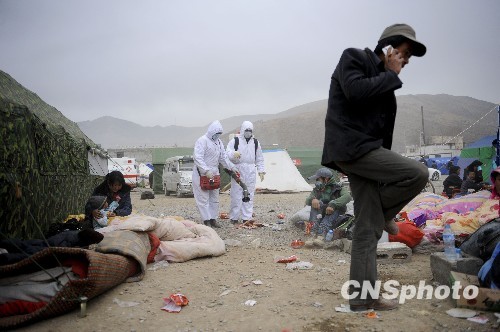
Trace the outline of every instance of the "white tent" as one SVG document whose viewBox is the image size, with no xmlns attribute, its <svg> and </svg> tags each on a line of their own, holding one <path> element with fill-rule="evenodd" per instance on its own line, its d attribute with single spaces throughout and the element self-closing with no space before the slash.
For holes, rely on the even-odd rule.
<svg viewBox="0 0 500 332">
<path fill-rule="evenodd" d="M 139 182 L 140 182 L 144 181 L 144 185 L 149 185 L 149 175 L 153 170 L 153 166 L 150 164 L 141 163 L 140 165 L 139 163 L 139 175 L 140 177 Z"/>
<path fill-rule="evenodd" d="M 308 192 L 312 190 L 312 186 L 307 183 L 294 164 L 287 151 L 282 149 L 275 149 L 271 150 L 263 150 L 263 154 L 266 174 L 263 182 L 261 182 L 257 173 L 256 186 L 256 191 L 261 191 L 296 192 Z"/>
</svg>

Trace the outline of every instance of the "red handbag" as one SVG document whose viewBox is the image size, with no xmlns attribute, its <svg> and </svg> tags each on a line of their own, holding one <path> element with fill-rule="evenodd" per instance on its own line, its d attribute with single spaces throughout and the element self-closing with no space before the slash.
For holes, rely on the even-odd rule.
<svg viewBox="0 0 500 332">
<path fill-rule="evenodd" d="M 204 176 L 200 176 L 200 183 L 201 189 L 206 190 L 212 190 L 220 188 L 220 175 L 214 175 L 212 179 L 207 178 L 209 177 Z"/>
</svg>

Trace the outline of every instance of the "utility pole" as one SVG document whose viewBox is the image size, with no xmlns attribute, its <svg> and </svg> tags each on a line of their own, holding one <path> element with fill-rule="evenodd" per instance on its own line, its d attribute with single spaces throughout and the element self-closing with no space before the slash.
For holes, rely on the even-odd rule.
<svg viewBox="0 0 500 332">
<path fill-rule="evenodd" d="M 421 110 L 422 126 L 422 138 L 423 142 L 422 142 L 425 147 L 426 141 L 425 136 L 424 119 L 423 106 L 421 106 Z"/>
<path fill-rule="evenodd" d="M 497 136 L 496 139 L 497 139 L 496 144 L 496 158 L 495 160 L 497 168 L 499 165 L 500 167 L 500 105 L 497 106 L 498 118 Z"/>
</svg>

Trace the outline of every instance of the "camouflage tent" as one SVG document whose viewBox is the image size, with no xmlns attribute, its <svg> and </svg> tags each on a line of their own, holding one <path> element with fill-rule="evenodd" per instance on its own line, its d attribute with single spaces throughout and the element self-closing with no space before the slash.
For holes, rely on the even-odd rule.
<svg viewBox="0 0 500 332">
<path fill-rule="evenodd" d="M 0 138 L 2 142 L 0 157 L 0 227 L 0 238 L 13 237 L 25 239 L 42 237 L 51 223 L 63 221 L 70 214 L 83 213 L 85 203 L 95 186 L 103 180 L 102 176 L 92 175 L 89 169 L 89 154 L 96 146 L 79 130 L 77 125 L 66 118 L 58 111 L 45 103 L 36 95 L 23 87 L 4 72 L 0 71 Z"/>
</svg>

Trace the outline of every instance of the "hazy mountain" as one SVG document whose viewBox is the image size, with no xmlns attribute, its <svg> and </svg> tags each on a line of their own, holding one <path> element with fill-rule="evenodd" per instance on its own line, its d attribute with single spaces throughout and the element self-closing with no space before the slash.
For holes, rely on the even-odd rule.
<svg viewBox="0 0 500 332">
<path fill-rule="evenodd" d="M 405 145 L 418 145 L 422 129 L 422 107 L 424 118 L 424 132 L 427 139 L 431 136 L 463 136 L 465 144 L 483 136 L 495 134 L 498 126 L 498 115 L 495 109 L 495 104 L 467 97 L 446 95 L 440 95 L 410 95 L 398 96 L 398 109 L 393 150 L 403 152 Z M 306 147 L 322 147 L 324 136 L 324 122 L 327 106 L 327 99 L 304 104 L 276 114 L 264 114 L 244 116 L 237 116 L 221 120 L 225 133 L 222 138 L 227 143 L 229 133 L 238 131 L 243 120 L 253 121 L 255 128 L 255 134 L 265 147 L 276 143 L 281 147 L 299 146 Z M 148 127 L 142 126 L 135 123 L 107 116 L 91 121 L 78 122 L 80 129 L 95 142 L 106 148 L 152 146 L 180 146 L 191 147 L 199 136 L 205 133 L 208 125 L 201 127 L 162 126 Z M 120 128 L 120 133 L 127 133 L 125 136 L 108 129 L 111 127 Z M 471 125 L 479 119 L 478 123 L 466 130 Z"/>
</svg>

